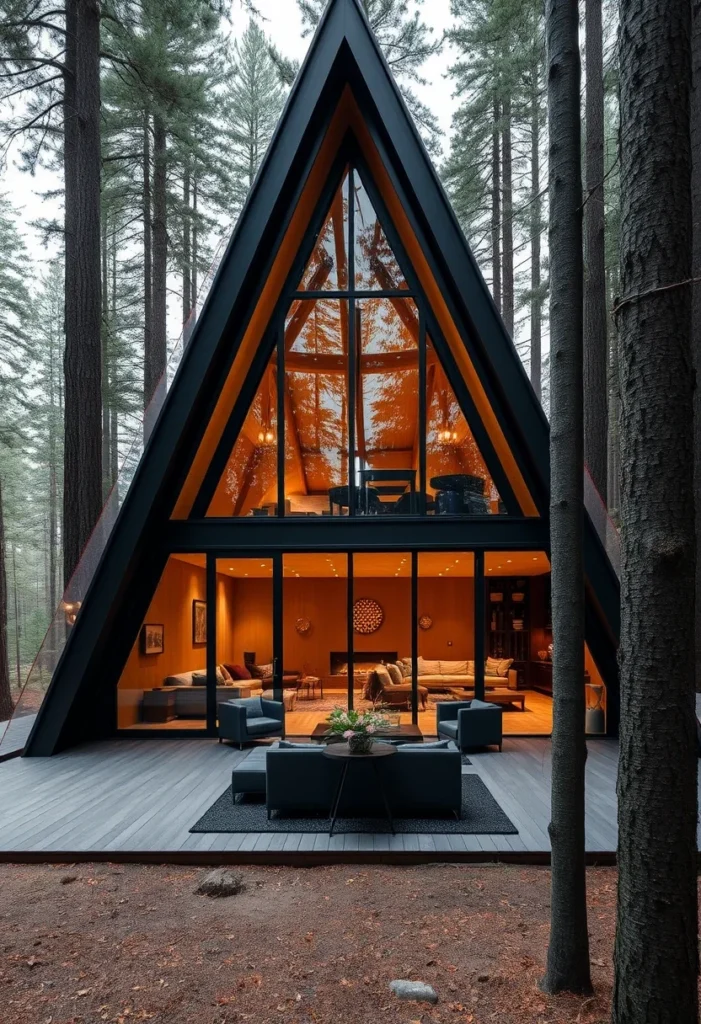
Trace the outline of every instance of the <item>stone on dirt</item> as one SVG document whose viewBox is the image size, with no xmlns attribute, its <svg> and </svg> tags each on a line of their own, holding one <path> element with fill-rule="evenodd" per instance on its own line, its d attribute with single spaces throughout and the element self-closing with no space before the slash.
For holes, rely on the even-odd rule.
<svg viewBox="0 0 701 1024">
<path fill-rule="evenodd" d="M 243 875 L 239 873 L 222 869 L 218 869 L 210 872 L 203 878 L 195 891 L 199 895 L 203 895 L 215 898 L 229 897 L 241 893 L 245 887 Z"/>
<path fill-rule="evenodd" d="M 390 989 L 397 998 L 405 1000 L 409 1000 L 429 1002 L 434 1004 L 438 1002 L 438 997 L 432 986 L 426 983 L 404 979 L 390 982 Z"/>
</svg>

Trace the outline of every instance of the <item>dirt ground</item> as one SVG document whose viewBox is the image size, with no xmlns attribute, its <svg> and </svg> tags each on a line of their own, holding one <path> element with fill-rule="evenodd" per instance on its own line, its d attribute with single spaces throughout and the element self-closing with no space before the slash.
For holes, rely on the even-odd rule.
<svg viewBox="0 0 701 1024">
<path fill-rule="evenodd" d="M 594 998 L 544 997 L 536 987 L 543 970 L 548 933 L 549 871 L 537 867 L 449 865 L 402 867 L 343 866 L 304 868 L 244 867 L 245 892 L 223 900 L 194 894 L 208 868 L 82 864 L 73 866 L 0 866 L 0 1019 L 3 1024 L 88 1024 L 151 1021 L 168 1024 L 229 1024 L 246 1021 L 300 1024 L 412 1024 L 416 1022 L 525 1024 L 590 1024 L 607 1020 L 612 978 L 611 959 L 614 927 L 615 869 L 592 869 L 589 873 L 589 916 Z M 400 977 L 429 982 L 440 996 L 437 1006 L 399 1001 L 389 990 L 389 982 Z"/>
</svg>

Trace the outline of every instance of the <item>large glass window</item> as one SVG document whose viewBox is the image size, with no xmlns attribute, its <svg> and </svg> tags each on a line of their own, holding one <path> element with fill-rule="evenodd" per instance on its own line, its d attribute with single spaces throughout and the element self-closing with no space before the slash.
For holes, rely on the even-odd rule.
<svg viewBox="0 0 701 1024">
<path fill-rule="evenodd" d="M 506 511 L 441 360 L 441 351 L 427 335 L 426 324 L 360 174 L 350 168 L 332 201 L 280 328 L 266 369 L 209 508 L 209 516 L 228 517 L 268 516 L 487 515 Z"/>
<path fill-rule="evenodd" d="M 117 690 L 118 729 L 183 729 L 204 730 L 206 726 L 207 704 L 207 646 L 206 557 L 202 554 L 180 554 L 170 556 L 120 678 Z"/>
</svg>

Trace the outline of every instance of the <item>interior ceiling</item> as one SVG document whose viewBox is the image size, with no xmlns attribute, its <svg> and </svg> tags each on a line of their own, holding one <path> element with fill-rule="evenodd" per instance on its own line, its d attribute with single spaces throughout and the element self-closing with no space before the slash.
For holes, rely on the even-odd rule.
<svg viewBox="0 0 701 1024">
<path fill-rule="evenodd" d="M 347 556 L 342 553 L 283 554 L 283 572 L 285 578 L 347 578 Z M 512 576 L 524 576 L 539 575 L 550 571 L 550 562 L 543 552 L 488 552 L 485 556 L 485 574 Z M 354 558 L 354 578 L 411 577 L 411 557 L 409 553 L 394 552 L 390 553 L 355 553 Z M 474 573 L 474 558 L 472 552 L 421 552 L 419 556 L 419 577 L 472 577 Z M 230 557 L 217 560 L 217 571 L 222 574 L 240 578 L 271 578 L 273 569 L 272 559 Z M 179 554 L 171 556 L 204 569 L 206 556 L 195 554 Z"/>
</svg>

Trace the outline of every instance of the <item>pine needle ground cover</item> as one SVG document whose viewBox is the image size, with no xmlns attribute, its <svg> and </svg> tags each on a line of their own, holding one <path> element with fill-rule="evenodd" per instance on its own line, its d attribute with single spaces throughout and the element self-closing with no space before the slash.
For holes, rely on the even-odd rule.
<svg viewBox="0 0 701 1024">
<path fill-rule="evenodd" d="M 70 866 L 2 866 L 0 876 L 3 897 L 0 912 L 0 987 L 3 1024 L 87 1024 L 150 1021 L 172 1024 L 232 1024 L 277 1021 L 287 1024 L 335 1024 L 339 1021 L 429 1022 L 458 1024 L 547 1022 L 593 1024 L 608 1020 L 611 986 L 616 874 L 615 869 L 589 869 L 588 880 L 594 998 L 546 997 L 536 987 L 544 969 L 549 917 L 549 871 L 543 868 L 495 865 L 343 866 L 305 868 L 241 867 L 244 890 L 229 899 L 210 899 L 195 892 L 209 868 L 84 864 Z M 405 978 L 432 984 L 440 1000 L 434 1005 L 400 1002 L 389 992 L 390 981 Z"/>
</svg>

